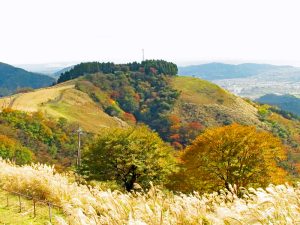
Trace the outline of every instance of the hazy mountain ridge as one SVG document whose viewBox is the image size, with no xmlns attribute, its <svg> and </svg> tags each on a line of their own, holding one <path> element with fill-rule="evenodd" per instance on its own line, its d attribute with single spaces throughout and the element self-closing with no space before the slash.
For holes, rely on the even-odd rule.
<svg viewBox="0 0 300 225">
<path fill-rule="evenodd" d="M 56 72 L 51 74 L 51 76 L 57 79 L 62 75 L 60 74 L 62 74 L 71 70 L 74 66 L 68 66 L 70 67 L 66 67 L 62 69 L 60 69 L 60 70 Z"/>
<path fill-rule="evenodd" d="M 235 65 L 231 64 L 217 63 L 207 63 L 209 64 L 195 65 L 183 67 L 179 67 L 179 75 L 187 75 L 199 77 L 203 79 L 212 80 L 226 79 L 241 78 L 249 77 L 260 74 L 268 72 L 276 71 L 284 69 L 290 69 L 294 67 L 288 66 L 278 66 L 267 64 L 263 64 L 247 63 Z"/>
<path fill-rule="evenodd" d="M 55 82 L 56 81 L 52 78 L 42 74 L 35 73 L 29 72 L 23 69 L 15 67 L 12 66 L 4 63 L 0 63 L 0 96 L 8 95 L 13 93 L 14 92 L 19 88 L 29 87 L 32 88 L 39 88 L 49 86 Z"/>
<path fill-rule="evenodd" d="M 77 64 L 74 62 L 75 63 L 69 62 L 58 62 L 56 63 L 49 63 L 31 64 L 17 64 L 13 66 L 17 67 L 22 68 L 22 69 L 36 73 L 46 74 L 46 75 L 50 76 L 74 64 Z"/>
</svg>

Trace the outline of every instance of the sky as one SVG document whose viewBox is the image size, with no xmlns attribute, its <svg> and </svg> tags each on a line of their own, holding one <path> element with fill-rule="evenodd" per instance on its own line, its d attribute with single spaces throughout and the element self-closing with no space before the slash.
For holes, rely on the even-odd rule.
<svg viewBox="0 0 300 225">
<path fill-rule="evenodd" d="M 257 62 L 279 64 L 287 64 L 300 66 L 300 31 L 299 27 L 300 15 L 299 11 L 300 5 L 300 0 L 135 0 L 9 0 L 0 0 L 0 61 L 11 64 L 31 64 L 50 63 L 54 64 L 87 61 L 112 61 L 118 63 L 133 61 L 140 61 L 142 57 L 142 49 L 145 49 L 145 59 L 163 59 L 174 62 L 180 65 L 194 64 L 198 62 L 220 61 L 233 62 Z"/>
</svg>

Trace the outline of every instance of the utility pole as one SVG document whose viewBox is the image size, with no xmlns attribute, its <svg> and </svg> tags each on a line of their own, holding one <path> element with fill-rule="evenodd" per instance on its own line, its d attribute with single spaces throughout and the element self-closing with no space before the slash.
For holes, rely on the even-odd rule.
<svg viewBox="0 0 300 225">
<path fill-rule="evenodd" d="M 81 135 L 83 132 L 81 128 L 79 127 L 77 131 L 76 131 L 78 135 L 78 142 L 77 155 L 77 159 L 76 164 L 78 169 L 81 165 Z"/>
</svg>

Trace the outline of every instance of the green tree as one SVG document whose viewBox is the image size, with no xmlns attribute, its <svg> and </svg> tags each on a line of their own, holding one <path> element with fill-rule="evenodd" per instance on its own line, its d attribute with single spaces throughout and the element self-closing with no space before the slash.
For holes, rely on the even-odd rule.
<svg viewBox="0 0 300 225">
<path fill-rule="evenodd" d="M 156 184 L 162 184 L 166 182 L 168 175 L 172 173 L 176 168 L 176 163 L 173 150 L 168 144 L 164 143 L 158 135 L 144 126 L 138 126 L 138 127 L 122 129 L 121 128 L 105 130 L 96 140 L 84 154 L 83 161 L 82 172 L 89 177 L 87 178 L 105 181 L 110 180 L 115 180 L 126 188 L 127 192 L 133 189 L 134 183 L 139 183 L 143 187 L 147 187 L 150 181 Z"/>
</svg>

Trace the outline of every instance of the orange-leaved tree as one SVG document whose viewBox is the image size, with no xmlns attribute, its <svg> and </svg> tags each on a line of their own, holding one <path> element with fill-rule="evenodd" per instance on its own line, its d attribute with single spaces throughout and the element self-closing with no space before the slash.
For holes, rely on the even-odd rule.
<svg viewBox="0 0 300 225">
<path fill-rule="evenodd" d="M 196 190 L 201 192 L 218 190 L 224 188 L 229 188 L 230 184 L 234 184 L 238 187 L 263 187 L 271 183 L 283 183 L 287 174 L 282 168 L 277 165 L 282 161 L 286 159 L 286 151 L 280 139 L 276 138 L 272 134 L 265 131 L 259 131 L 253 126 L 245 126 L 237 124 L 233 124 L 228 126 L 208 129 L 202 134 L 197 137 L 192 144 L 185 149 L 181 156 L 182 164 L 182 171 L 174 177 L 178 180 L 173 183 L 173 187 L 183 191 L 189 191 Z"/>
</svg>

